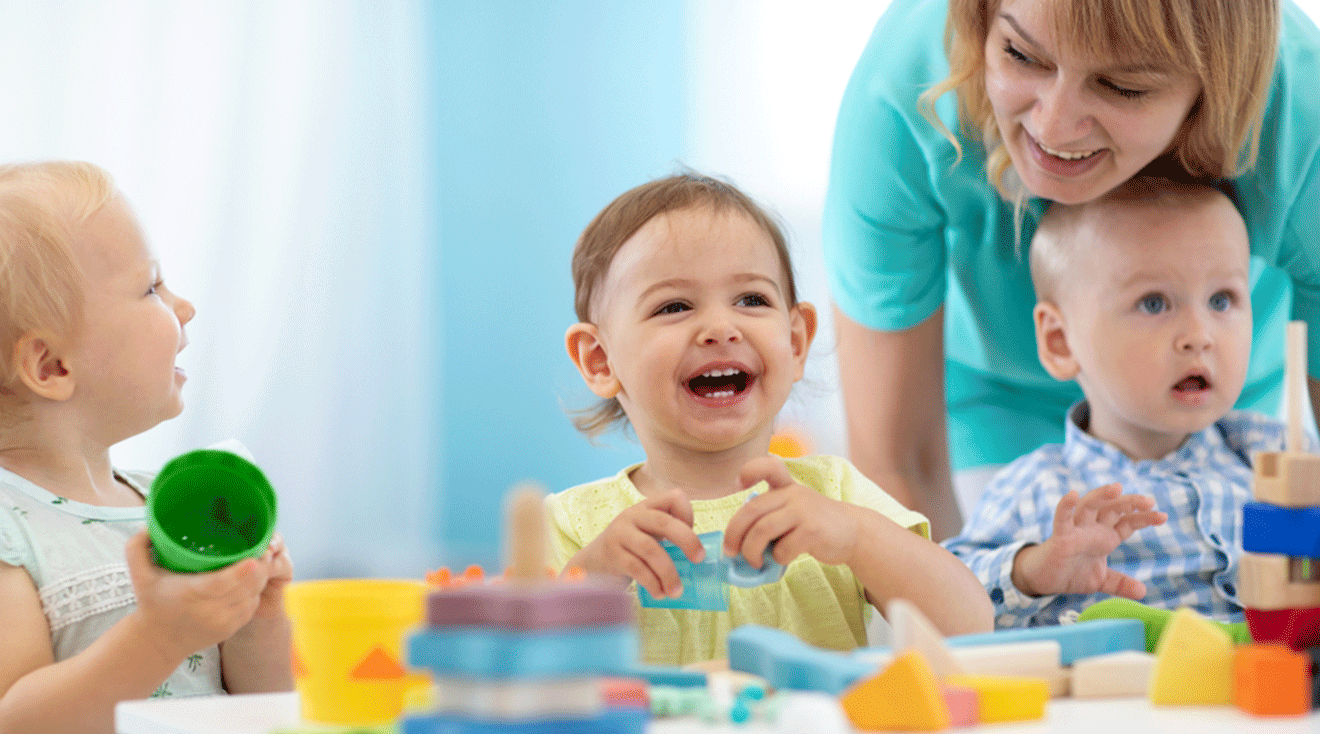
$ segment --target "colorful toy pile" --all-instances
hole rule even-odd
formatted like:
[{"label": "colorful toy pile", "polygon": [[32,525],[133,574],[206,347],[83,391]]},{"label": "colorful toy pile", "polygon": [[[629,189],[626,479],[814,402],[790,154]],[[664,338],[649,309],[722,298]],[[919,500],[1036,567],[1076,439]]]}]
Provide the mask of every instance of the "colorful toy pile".
[{"label": "colorful toy pile", "polygon": [[430,593],[426,601],[425,627],[408,638],[407,654],[410,665],[429,670],[434,678],[434,697],[430,712],[403,717],[399,730],[405,734],[460,734],[482,732],[533,734],[554,732],[629,734],[642,732],[649,718],[649,705],[643,684],[608,678],[635,665],[637,645],[631,598],[625,591],[588,582],[554,581],[545,579],[542,498],[534,489],[514,493],[509,510],[509,571],[504,579],[485,583],[475,571],[464,575],[467,583],[451,584]]}]

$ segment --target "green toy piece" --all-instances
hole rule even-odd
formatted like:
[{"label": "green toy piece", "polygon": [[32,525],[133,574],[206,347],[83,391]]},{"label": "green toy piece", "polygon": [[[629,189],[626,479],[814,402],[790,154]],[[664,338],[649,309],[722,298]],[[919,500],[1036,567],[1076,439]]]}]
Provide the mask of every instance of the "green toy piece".
[{"label": "green toy piece", "polygon": [[[1147,652],[1154,653],[1159,638],[1173,611],[1164,609],[1160,609],[1126,598],[1114,597],[1094,604],[1081,611],[1078,622],[1102,619],[1137,619],[1145,624],[1146,648]],[[1253,642],[1246,622],[1231,623],[1215,622],[1223,627],[1235,645],[1248,644]]]}]

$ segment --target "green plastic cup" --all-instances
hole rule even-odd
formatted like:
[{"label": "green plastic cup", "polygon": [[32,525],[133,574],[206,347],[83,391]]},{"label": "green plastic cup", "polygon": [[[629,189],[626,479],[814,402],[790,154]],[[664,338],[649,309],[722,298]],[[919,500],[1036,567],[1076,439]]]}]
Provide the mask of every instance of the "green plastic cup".
[{"label": "green plastic cup", "polygon": [[204,449],[186,453],[173,459],[164,466],[153,482],[146,503],[147,526],[157,565],[172,571],[184,573],[216,570],[246,558],[260,556],[268,545],[276,524],[276,499],[272,486],[258,467],[238,455],[222,450]]}]

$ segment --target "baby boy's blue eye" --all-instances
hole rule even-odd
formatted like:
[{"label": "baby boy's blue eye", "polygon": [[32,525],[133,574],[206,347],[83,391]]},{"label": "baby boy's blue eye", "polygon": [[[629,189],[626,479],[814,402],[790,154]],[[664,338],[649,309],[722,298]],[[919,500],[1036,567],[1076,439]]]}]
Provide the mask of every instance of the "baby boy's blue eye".
[{"label": "baby boy's blue eye", "polygon": [[736,304],[740,306],[748,307],[761,306],[768,306],[770,301],[760,294],[752,294],[747,294],[739,298]]},{"label": "baby boy's blue eye", "polygon": [[1214,294],[1209,301],[1210,308],[1215,311],[1226,311],[1231,307],[1233,300],[1232,295],[1225,291]]},{"label": "baby boy's blue eye", "polygon": [[1168,309],[1168,301],[1163,295],[1152,293],[1144,296],[1138,301],[1137,305],[1138,309],[1148,314],[1155,315],[1162,313]]}]

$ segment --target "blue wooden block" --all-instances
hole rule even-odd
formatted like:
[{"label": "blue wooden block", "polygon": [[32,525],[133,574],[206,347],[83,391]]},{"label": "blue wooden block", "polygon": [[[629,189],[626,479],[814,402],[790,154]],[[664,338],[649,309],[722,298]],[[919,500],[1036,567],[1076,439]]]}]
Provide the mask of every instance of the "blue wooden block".
[{"label": "blue wooden block", "polygon": [[731,631],[727,637],[730,668],[763,677],[774,688],[825,692],[836,695],[847,689],[856,681],[877,672],[877,665],[850,656],[808,645],[789,633],[777,629],[754,625],[744,625]]},{"label": "blue wooden block", "polygon": [[649,709],[644,707],[611,707],[590,718],[563,718],[521,721],[487,720],[444,714],[434,714],[406,716],[400,720],[399,734],[643,734],[650,718]]},{"label": "blue wooden block", "polygon": [[1245,503],[1243,511],[1243,549],[1248,552],[1311,558],[1320,557],[1320,507],[1308,507],[1292,508],[1257,502]]},{"label": "blue wooden block", "polygon": [[707,674],[703,672],[676,667],[653,665],[635,665],[620,673],[620,677],[645,680],[649,685],[656,686],[689,687],[705,687],[708,682]]},{"label": "blue wooden block", "polygon": [[1078,659],[1127,650],[1146,651],[1145,624],[1139,619],[1103,619],[1071,624],[1001,630],[995,632],[948,637],[945,641],[948,646],[969,646],[1045,640],[1054,640],[1060,643],[1062,665],[1068,666]]},{"label": "blue wooden block", "polygon": [[408,637],[407,656],[410,665],[431,670],[436,676],[498,679],[519,678],[564,677],[587,675],[618,674],[634,666],[638,646],[635,628],[630,625],[609,625],[536,631],[523,631],[500,628],[470,627],[425,628]]}]

